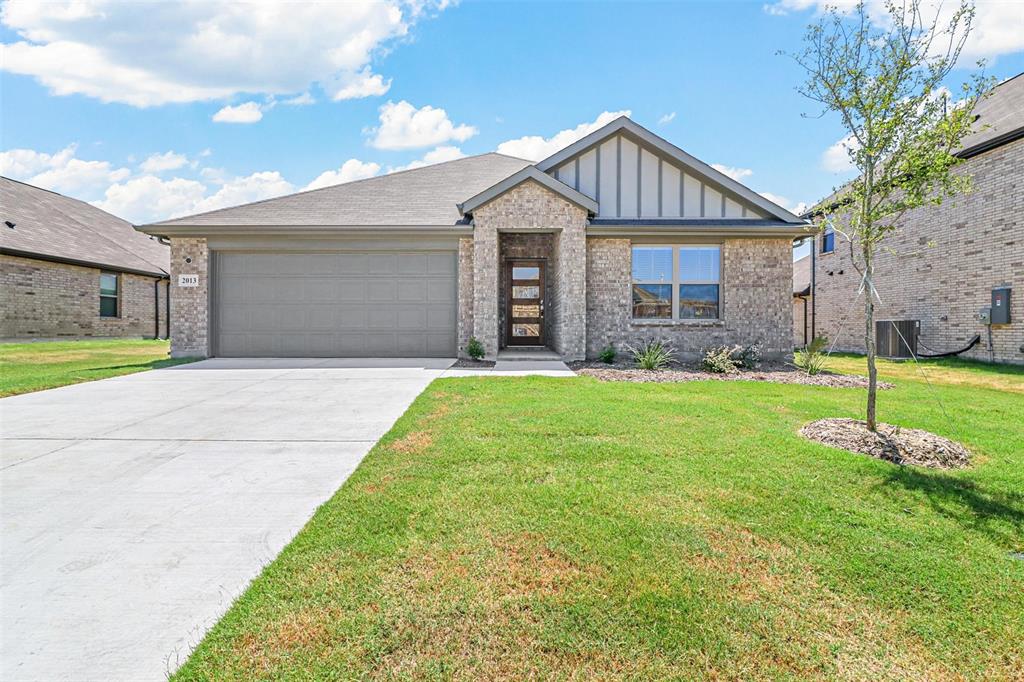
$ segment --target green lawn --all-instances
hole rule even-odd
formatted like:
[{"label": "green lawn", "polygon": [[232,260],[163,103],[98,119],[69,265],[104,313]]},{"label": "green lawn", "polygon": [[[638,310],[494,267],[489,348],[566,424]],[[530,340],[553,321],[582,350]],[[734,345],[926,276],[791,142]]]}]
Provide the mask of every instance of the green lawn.
[{"label": "green lawn", "polygon": [[132,373],[192,361],[188,359],[170,359],[168,355],[169,345],[166,340],[108,339],[102,340],[0,344],[0,397],[36,391]]},{"label": "green lawn", "polygon": [[[825,416],[860,416],[863,390],[733,382],[662,384],[601,383],[593,379],[490,378],[438,380],[419,398],[346,483],[210,632],[174,680],[495,679],[1021,679],[1024,663],[1024,562],[1010,556],[1024,549],[1024,372],[955,362],[930,363],[931,390],[912,365],[882,362],[881,375],[897,387],[880,394],[881,419],[961,439],[977,454],[974,467],[953,473],[901,467],[807,442],[795,434],[803,423]],[[832,367],[858,372],[864,359],[840,356]]]}]

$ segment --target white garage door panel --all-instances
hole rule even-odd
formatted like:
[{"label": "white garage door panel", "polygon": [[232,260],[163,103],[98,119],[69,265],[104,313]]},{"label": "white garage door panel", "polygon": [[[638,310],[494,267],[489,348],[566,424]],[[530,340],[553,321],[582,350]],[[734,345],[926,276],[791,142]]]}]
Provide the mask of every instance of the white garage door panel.
[{"label": "white garage door panel", "polygon": [[334,356],[455,356],[456,296],[456,253],[403,251],[359,253],[219,253],[216,257],[214,299],[215,318],[214,353],[221,356],[329,357]]}]

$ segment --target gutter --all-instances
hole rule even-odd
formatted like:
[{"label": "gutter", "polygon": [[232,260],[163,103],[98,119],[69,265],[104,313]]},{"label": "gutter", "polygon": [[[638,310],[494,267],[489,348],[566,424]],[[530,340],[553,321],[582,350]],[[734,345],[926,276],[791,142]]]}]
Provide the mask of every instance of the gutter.
[{"label": "gutter", "polygon": [[472,226],[467,224],[440,226],[409,226],[405,225],[387,226],[354,226],[320,225],[284,226],[276,225],[259,226],[247,225],[154,225],[134,226],[137,231],[162,238],[177,237],[261,236],[315,237],[332,236],[467,236],[472,235]]},{"label": "gutter", "polygon": [[169,279],[169,274],[163,271],[155,272],[115,265],[51,255],[0,247],[0,254],[13,256],[36,260],[73,265],[95,269],[100,269],[163,279]]}]

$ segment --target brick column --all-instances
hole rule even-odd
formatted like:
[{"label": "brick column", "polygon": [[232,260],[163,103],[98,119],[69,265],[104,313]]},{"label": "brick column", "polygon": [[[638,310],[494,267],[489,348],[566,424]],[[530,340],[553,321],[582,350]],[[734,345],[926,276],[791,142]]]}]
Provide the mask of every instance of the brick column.
[{"label": "brick column", "polygon": [[460,238],[458,249],[458,309],[457,332],[458,356],[463,358],[468,357],[465,351],[470,337],[475,333],[473,327],[474,283],[474,270],[473,266],[474,246],[472,238]]},{"label": "brick column", "polygon": [[[171,357],[207,357],[209,353],[208,328],[209,322],[208,299],[208,251],[206,238],[171,238]],[[198,287],[183,287],[178,284],[180,274],[193,274],[199,277]]]},{"label": "brick column", "polygon": [[486,359],[494,360],[497,356],[499,339],[498,318],[498,298],[499,294],[498,281],[499,266],[498,259],[498,234],[494,226],[487,221],[479,221],[474,227],[473,256],[473,334],[484,346]]},{"label": "brick column", "polygon": [[555,349],[566,361],[583,360],[586,355],[586,245],[585,222],[568,222],[554,238],[553,259],[556,264],[555,304],[557,309]]}]

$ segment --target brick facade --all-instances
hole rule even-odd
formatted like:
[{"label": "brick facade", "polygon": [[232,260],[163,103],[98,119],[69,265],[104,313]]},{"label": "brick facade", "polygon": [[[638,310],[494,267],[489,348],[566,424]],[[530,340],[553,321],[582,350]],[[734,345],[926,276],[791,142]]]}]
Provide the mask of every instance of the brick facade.
[{"label": "brick facade", "polygon": [[[973,175],[973,191],[937,206],[925,206],[908,213],[877,255],[875,281],[881,299],[876,308],[876,319],[915,319],[921,322],[920,340],[929,350],[948,351],[964,347],[975,334],[980,334],[983,342],[962,357],[1009,363],[1024,363],[1024,238],[1021,224],[1024,202],[1024,140],[1018,140],[965,161],[957,171]],[[838,350],[864,352],[864,300],[856,299],[860,278],[850,259],[849,245],[837,234],[835,252],[820,254],[820,237],[816,244],[816,332],[836,340]],[[977,316],[980,309],[990,307],[992,287],[1011,286],[1011,324],[991,327],[992,347],[988,346],[988,331]]]},{"label": "brick facade", "polygon": [[[171,357],[206,357],[209,353],[209,318],[208,301],[209,255],[206,238],[171,238],[171,285],[172,323]],[[195,274],[199,276],[198,287],[181,287],[178,283],[180,274]]]},{"label": "brick facade", "polygon": [[113,272],[97,268],[5,255],[0,256],[0,338],[7,340],[105,338],[153,338],[157,331],[155,319],[159,319],[159,336],[167,337],[166,306],[167,280],[129,273],[120,273],[119,288],[119,316],[102,318],[99,314],[99,282],[101,272]]},{"label": "brick facade", "polygon": [[458,301],[457,335],[458,353],[460,357],[466,357],[466,348],[473,333],[473,290],[474,274],[473,265],[474,247],[472,238],[460,238],[458,245],[458,274],[457,291]]},{"label": "brick facade", "polygon": [[546,276],[552,280],[551,299],[546,302],[545,315],[551,316],[549,345],[567,359],[583,359],[585,346],[585,233],[587,214],[585,210],[533,181],[527,181],[478,208],[474,212],[474,251],[473,304],[474,334],[483,344],[488,358],[494,359],[501,342],[502,332],[500,312],[503,290],[500,279],[502,255],[499,248],[499,233],[553,234],[550,258]]},{"label": "brick facade", "polygon": [[709,346],[762,343],[767,357],[788,357],[792,348],[792,243],[789,238],[767,239],[725,239],[722,243],[722,262],[720,290],[721,313],[718,321],[635,322],[632,318],[631,240],[622,238],[592,238],[587,241],[586,324],[586,355],[592,358],[610,343],[619,351],[649,339],[662,339],[672,344],[682,359],[697,359]]}]

